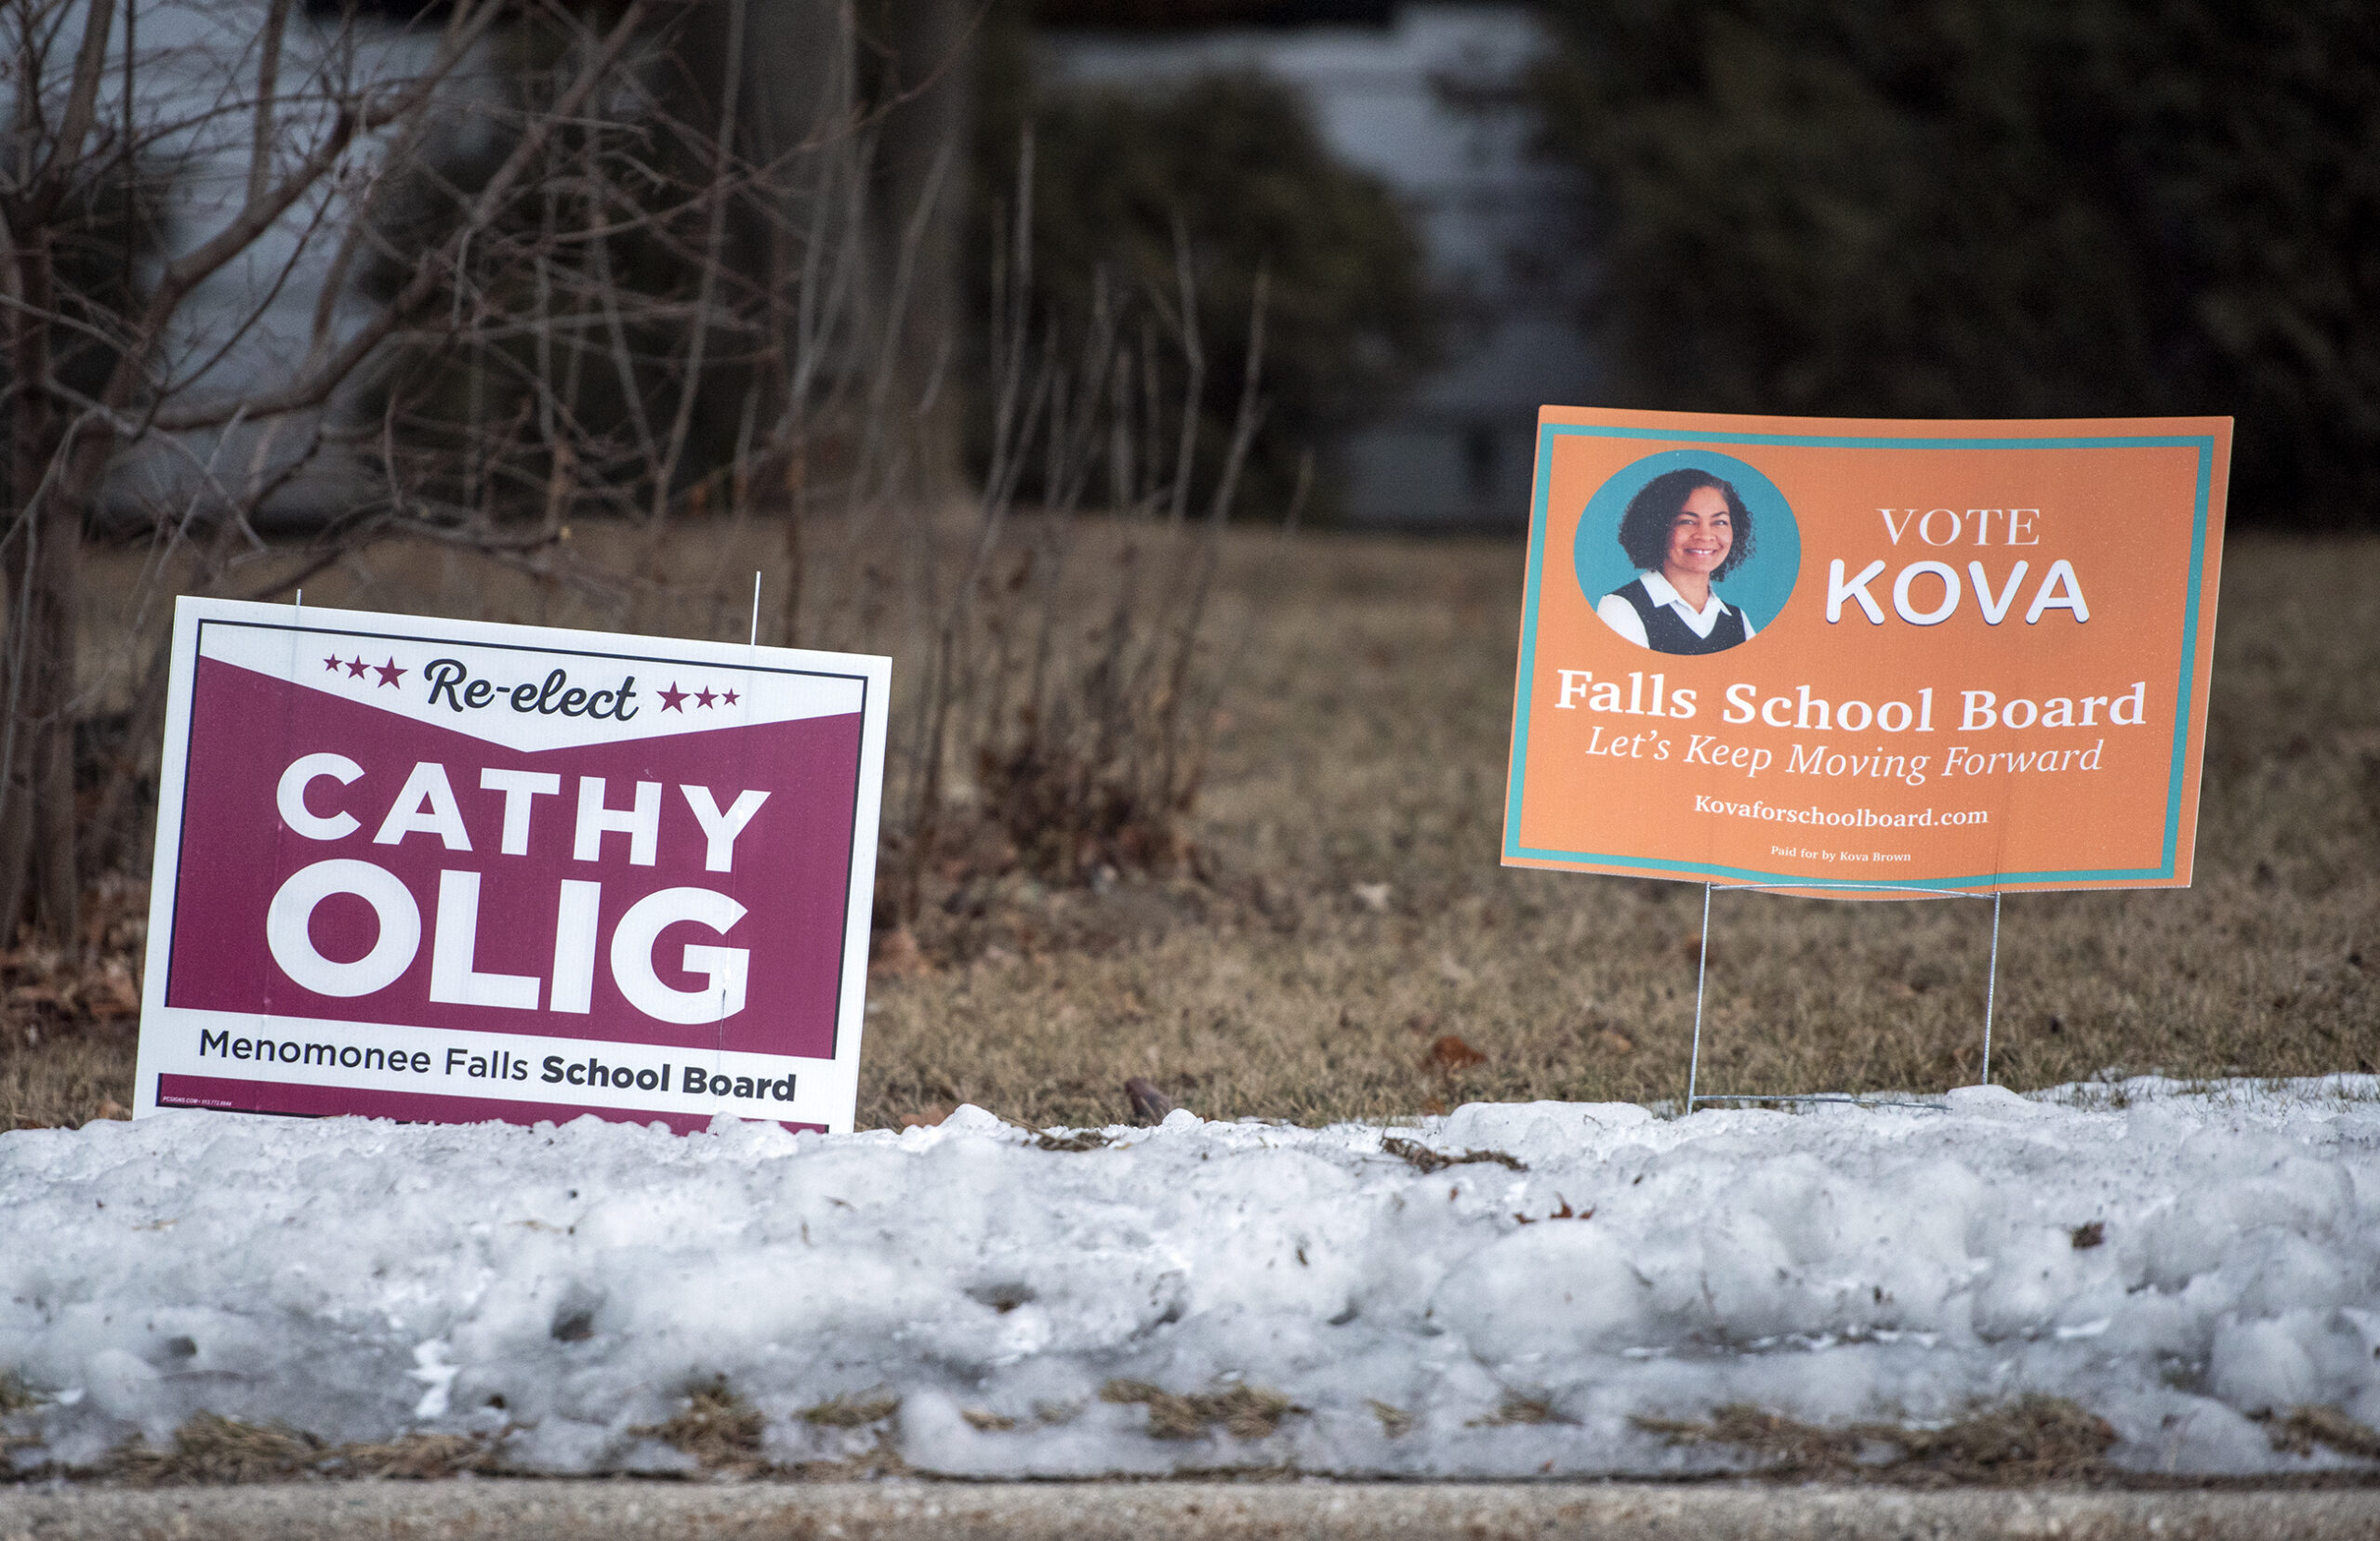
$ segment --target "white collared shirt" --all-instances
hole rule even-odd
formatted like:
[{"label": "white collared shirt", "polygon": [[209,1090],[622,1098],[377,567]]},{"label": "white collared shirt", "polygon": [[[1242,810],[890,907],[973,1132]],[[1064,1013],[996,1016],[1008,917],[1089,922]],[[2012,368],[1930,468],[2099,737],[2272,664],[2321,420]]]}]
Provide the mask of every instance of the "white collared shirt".
[{"label": "white collared shirt", "polygon": [[[1647,571],[1639,576],[1654,604],[1667,606],[1699,637],[1708,639],[1727,608],[1725,601],[1712,590],[1705,607],[1699,612],[1687,603],[1659,571]],[[1598,617],[1615,632],[1641,648],[1650,646],[1643,618],[1628,600],[1616,593],[1604,596],[1595,606]],[[1756,632],[1748,616],[1743,619],[1744,639],[1749,641]]]}]

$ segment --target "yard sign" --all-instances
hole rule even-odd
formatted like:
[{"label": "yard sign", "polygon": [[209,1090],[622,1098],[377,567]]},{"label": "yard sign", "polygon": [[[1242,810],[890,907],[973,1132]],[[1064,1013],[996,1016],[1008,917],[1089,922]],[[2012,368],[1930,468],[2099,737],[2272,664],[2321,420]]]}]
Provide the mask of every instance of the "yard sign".
[{"label": "yard sign", "polygon": [[1932,422],[1775,418],[1551,408],[1541,410],[1505,824],[1504,863],[1872,897],[2188,885],[2191,871],[2230,437],[2228,418]]},{"label": "yard sign", "polygon": [[135,1112],[196,1107],[300,1116],[353,1113],[424,1122],[538,1121],[583,1114],[696,1129],[719,1113],[842,1131],[853,1126],[890,666],[880,658],[183,598],[176,612]]}]

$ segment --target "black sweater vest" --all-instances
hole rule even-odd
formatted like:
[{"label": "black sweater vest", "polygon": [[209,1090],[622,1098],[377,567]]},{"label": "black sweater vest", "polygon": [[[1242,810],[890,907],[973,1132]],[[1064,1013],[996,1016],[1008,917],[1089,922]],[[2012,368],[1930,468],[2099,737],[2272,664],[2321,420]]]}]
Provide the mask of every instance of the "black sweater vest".
[{"label": "black sweater vest", "polygon": [[1738,646],[1747,639],[1742,612],[1722,600],[1723,612],[1708,638],[1698,636],[1670,606],[1654,602],[1641,577],[1613,592],[1634,608],[1645,626],[1648,645],[1652,651],[1667,654],[1708,654]]}]

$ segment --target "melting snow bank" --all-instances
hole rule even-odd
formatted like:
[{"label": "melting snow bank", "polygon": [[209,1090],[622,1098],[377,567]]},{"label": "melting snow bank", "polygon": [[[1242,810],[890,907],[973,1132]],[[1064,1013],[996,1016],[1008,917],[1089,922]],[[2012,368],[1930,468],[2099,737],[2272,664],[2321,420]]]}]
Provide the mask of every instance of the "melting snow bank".
[{"label": "melting snow bank", "polygon": [[2189,1473],[2298,1471],[2359,1463],[2331,1444],[2276,1450],[2270,1416],[2325,1406],[2350,1448],[2380,1416],[2380,1078],[1953,1093],[1937,1107],[1704,1113],[1662,1122],[1634,1105],[1473,1105],[1409,1129],[1204,1123],[1187,1113],[1067,1151],[968,1107],[936,1128],[831,1137],[724,1122],[694,1138],[589,1120],[536,1128],[274,1121],[195,1113],[0,1136],[0,1370],[34,1400],[0,1421],[17,1468],[88,1465],[136,1433],[161,1443],[195,1413],[287,1424],[337,1442],[439,1430],[497,1436],[508,1466],[549,1472],[682,1468],[693,1458],[649,1433],[720,1381],[761,1416],[760,1455],[777,1463],[838,1458],[887,1443],[916,1470],[974,1476],[1146,1473],[1267,1465],[1341,1474],[1493,1476],[1713,1471],[1746,1462],[1739,1446],[1675,1443],[1635,1420],[1694,1420],[1739,1403],[1815,1423],[1944,1420],[2030,1392],[2071,1399],[2115,1428],[2114,1465]]}]

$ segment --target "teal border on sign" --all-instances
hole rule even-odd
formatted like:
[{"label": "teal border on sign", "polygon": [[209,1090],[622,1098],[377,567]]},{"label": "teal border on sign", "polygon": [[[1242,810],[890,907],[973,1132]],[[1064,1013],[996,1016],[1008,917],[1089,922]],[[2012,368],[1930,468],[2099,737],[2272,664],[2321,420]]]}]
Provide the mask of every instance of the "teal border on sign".
[{"label": "teal border on sign", "polygon": [[1503,847],[1505,859],[1560,861],[1630,867],[1652,875],[1718,876],[1805,889],[1873,890],[1898,886],[1798,876],[1753,869],[1626,855],[1523,847],[1516,840],[1527,759],[1540,595],[1548,534],[1551,456],[1557,438],[1582,437],[1676,444],[1913,449],[2069,449],[2193,448],[2198,454],[2191,547],[2162,863],[2156,867],[1998,873],[1926,880],[1906,886],[1912,891],[2003,887],[2011,883],[2066,883],[2171,879],[2176,870],[2179,818],[2188,731],[2197,683],[2197,651],[2215,445],[2213,435],[2035,436],[1956,438],[1731,432],[1595,425],[1540,424],[1540,428]]}]

